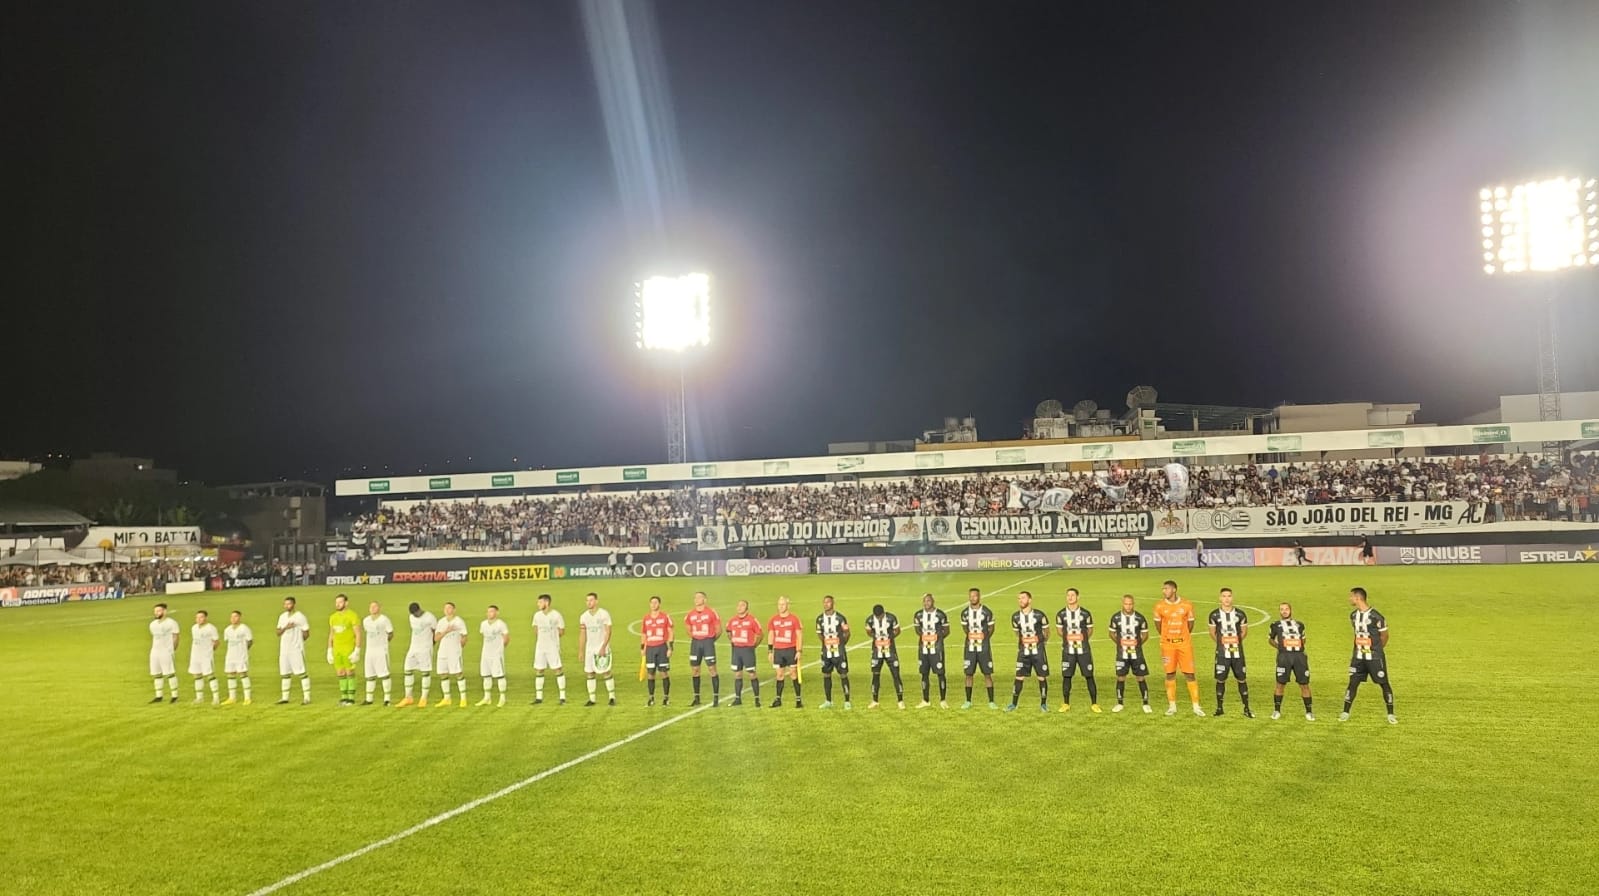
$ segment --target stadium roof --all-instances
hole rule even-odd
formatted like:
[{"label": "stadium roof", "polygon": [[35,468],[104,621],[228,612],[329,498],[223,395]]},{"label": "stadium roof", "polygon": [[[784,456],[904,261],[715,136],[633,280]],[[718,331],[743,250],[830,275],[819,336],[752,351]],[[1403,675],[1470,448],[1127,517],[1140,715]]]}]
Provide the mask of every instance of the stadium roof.
[{"label": "stadium roof", "polygon": [[[1154,406],[1155,413],[1162,421],[1167,432],[1177,433],[1185,429],[1197,429],[1201,431],[1228,430],[1240,430],[1253,431],[1248,422],[1253,418],[1265,418],[1272,415],[1272,409],[1263,408],[1158,402]],[[1199,421],[1196,428],[1194,420]]]},{"label": "stadium roof", "polygon": [[20,503],[7,503],[0,506],[0,527],[14,526],[49,527],[67,528],[92,525],[93,521],[74,512],[65,509],[43,505]]}]

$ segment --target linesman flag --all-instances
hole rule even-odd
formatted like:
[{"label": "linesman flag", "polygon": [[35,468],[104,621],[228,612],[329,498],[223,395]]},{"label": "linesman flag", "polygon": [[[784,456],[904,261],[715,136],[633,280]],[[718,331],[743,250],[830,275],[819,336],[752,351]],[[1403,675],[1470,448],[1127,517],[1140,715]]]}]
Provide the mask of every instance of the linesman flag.
[{"label": "linesman flag", "polygon": [[638,672],[638,681],[642,682],[646,680],[647,675],[646,666],[646,659],[645,655],[641,650]]}]

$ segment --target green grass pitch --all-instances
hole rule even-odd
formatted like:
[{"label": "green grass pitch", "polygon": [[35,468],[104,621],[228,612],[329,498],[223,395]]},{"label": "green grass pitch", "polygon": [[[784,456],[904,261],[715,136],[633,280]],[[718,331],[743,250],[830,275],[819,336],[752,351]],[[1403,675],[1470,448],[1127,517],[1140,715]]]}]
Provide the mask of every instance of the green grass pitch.
[{"label": "green grass pitch", "polygon": [[[418,586],[348,589],[358,613],[376,598],[401,628],[391,654],[397,671],[404,651],[404,604],[457,602],[471,629],[466,668],[476,702],[476,625],[487,603],[499,603],[513,625],[510,707],[454,709],[340,708],[322,649],[334,588],[296,590],[310,621],[314,705],[278,707],[272,630],[283,589],[169,598],[185,634],[177,662],[184,671],[193,609],[208,608],[220,628],[234,607],[255,627],[255,706],[194,706],[187,675],[180,705],[149,705],[147,599],[0,610],[0,729],[5,736],[2,892],[40,894],[251,893],[674,718],[681,719],[499,798],[282,888],[285,894],[406,893],[1198,893],[1323,894],[1592,893],[1599,884],[1599,753],[1587,623],[1599,595],[1587,566],[1008,573]],[[1110,651],[1097,641],[1103,715],[1090,715],[1080,682],[1071,713],[866,709],[870,673],[861,650],[853,667],[854,711],[820,711],[820,673],[806,672],[805,710],[741,707],[691,712],[685,650],[676,657],[673,706],[645,708],[631,634],[618,634],[619,707],[586,708],[574,635],[583,592],[597,590],[621,627],[636,621],[655,592],[680,621],[694,587],[706,588],[724,618],[746,596],[764,620],[786,592],[809,624],[828,590],[856,626],[879,600],[907,623],[925,589],[953,612],[969,586],[983,587],[1003,620],[1024,586],[1052,618],[1066,586],[1076,585],[1103,628],[1123,592],[1135,592],[1146,615],[1168,573],[1205,614],[1222,584],[1236,588],[1239,603],[1268,611],[1288,598],[1307,625],[1318,722],[1306,723],[1291,685],[1282,721],[1269,721],[1272,654],[1258,625],[1248,640],[1255,720],[1241,718],[1232,688],[1225,718],[1164,717],[1159,677],[1151,679],[1156,715],[1111,714]],[[1401,725],[1384,724],[1379,690],[1363,686],[1351,722],[1337,723],[1349,649],[1346,590],[1364,584],[1391,623],[1390,661]],[[532,707],[530,616],[537,591],[550,590],[567,618],[571,705]],[[1005,704],[1014,645],[1003,625],[995,648],[1001,704]],[[1207,710],[1215,697],[1202,646],[1199,681]],[[912,661],[905,680],[913,708],[920,691]],[[961,698],[958,664],[950,682],[955,707]]]}]

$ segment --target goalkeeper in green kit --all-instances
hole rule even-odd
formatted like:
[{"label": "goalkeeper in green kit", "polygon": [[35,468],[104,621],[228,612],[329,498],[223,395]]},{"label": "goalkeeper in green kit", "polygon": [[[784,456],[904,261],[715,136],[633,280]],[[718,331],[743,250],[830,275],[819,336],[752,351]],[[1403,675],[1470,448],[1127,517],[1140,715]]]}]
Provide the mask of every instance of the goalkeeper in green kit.
[{"label": "goalkeeper in green kit", "polygon": [[357,678],[355,664],[360,658],[360,643],[361,627],[359,617],[347,607],[348,601],[346,595],[340,594],[335,597],[335,611],[330,618],[327,660],[334,667],[340,691],[340,705],[347,706],[355,704]]}]

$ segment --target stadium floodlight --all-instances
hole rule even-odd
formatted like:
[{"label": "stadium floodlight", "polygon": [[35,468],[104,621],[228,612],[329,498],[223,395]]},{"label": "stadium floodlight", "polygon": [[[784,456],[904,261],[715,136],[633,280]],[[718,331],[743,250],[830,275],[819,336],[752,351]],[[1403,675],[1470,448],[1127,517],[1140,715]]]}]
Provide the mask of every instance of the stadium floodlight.
[{"label": "stadium floodlight", "polygon": [[686,417],[686,354],[693,349],[708,346],[710,337],[709,305],[710,277],[703,273],[690,273],[678,276],[652,276],[641,281],[636,288],[635,322],[637,346],[643,350],[675,356],[677,367],[677,387],[667,395],[665,405],[668,463],[687,462]]},{"label": "stadium floodlight", "polygon": [[636,318],[638,347],[646,350],[679,352],[709,344],[710,333],[709,312],[709,276],[702,273],[692,273],[676,277],[658,276],[648,278],[639,283],[637,291],[638,302]]},{"label": "stadium floodlight", "polygon": [[1484,269],[1489,275],[1564,271],[1570,268],[1599,267],[1599,181],[1565,176],[1481,189],[1478,193]]}]

